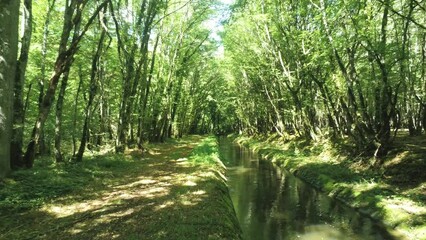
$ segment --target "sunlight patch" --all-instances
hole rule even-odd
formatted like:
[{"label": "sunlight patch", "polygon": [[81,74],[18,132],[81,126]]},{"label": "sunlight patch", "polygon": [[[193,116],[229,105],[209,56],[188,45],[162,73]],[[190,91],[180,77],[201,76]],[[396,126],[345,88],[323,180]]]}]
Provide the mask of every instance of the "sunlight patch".
[{"label": "sunlight patch", "polygon": [[387,204],[389,208],[395,209],[399,209],[411,214],[418,215],[426,214],[426,210],[424,207],[420,206],[413,202],[407,199],[390,199],[386,201],[386,206]]},{"label": "sunlight patch", "polygon": [[197,204],[198,204],[198,202],[194,202],[187,200],[181,200],[181,204],[185,206],[193,206]]},{"label": "sunlight patch", "polygon": [[157,181],[152,179],[143,179],[138,181],[137,181],[127,184],[114,187],[116,189],[128,189],[130,187],[134,187],[142,185],[147,185],[157,183]]},{"label": "sunlight patch", "polygon": [[405,151],[401,153],[398,153],[394,158],[389,161],[387,161],[384,163],[384,167],[388,167],[394,165],[396,165],[400,163],[405,159],[407,158],[407,157],[410,153],[409,151]]},{"label": "sunlight patch", "polygon": [[78,234],[84,231],[81,229],[77,229],[73,228],[75,229],[71,229],[67,231],[72,235]]},{"label": "sunlight patch", "polygon": [[180,158],[174,161],[177,162],[177,165],[185,165],[189,164],[187,160],[189,159],[187,158]]},{"label": "sunlight patch", "polygon": [[53,215],[58,218],[61,218],[70,216],[76,213],[86,212],[87,211],[95,209],[97,207],[101,206],[106,203],[105,202],[98,200],[92,200],[94,201],[87,202],[83,202],[67,205],[46,205],[43,209],[43,211],[45,211]]},{"label": "sunlight patch", "polygon": [[182,185],[187,186],[195,186],[198,184],[194,182],[189,180],[187,181]]},{"label": "sunlight patch", "polygon": [[210,171],[206,171],[201,173],[200,172],[199,176],[204,178],[207,177],[213,177],[216,175],[212,172]]},{"label": "sunlight patch", "polygon": [[155,207],[154,210],[154,211],[158,211],[167,207],[173,206],[174,204],[174,202],[170,201],[168,201],[160,205]]},{"label": "sunlight patch", "polygon": [[155,187],[157,188],[153,188],[142,191],[140,191],[139,195],[143,195],[141,196],[148,198],[153,198],[167,195],[170,192],[168,188],[160,187]]},{"label": "sunlight patch", "polygon": [[206,193],[207,192],[203,190],[199,190],[191,193],[194,195],[205,195]]},{"label": "sunlight patch", "polygon": [[131,185],[134,185],[139,183],[144,185],[149,184],[153,184],[157,182],[156,180],[148,179],[144,179],[142,180],[134,183]]},{"label": "sunlight patch", "polygon": [[124,217],[130,215],[134,213],[136,211],[133,209],[128,209],[124,211],[114,212],[109,214],[103,215],[93,221],[91,224],[93,224],[93,222],[97,223],[101,223],[110,222],[115,219],[118,218]]},{"label": "sunlight patch", "polygon": [[170,180],[173,178],[170,176],[164,176],[159,179],[161,180]]}]

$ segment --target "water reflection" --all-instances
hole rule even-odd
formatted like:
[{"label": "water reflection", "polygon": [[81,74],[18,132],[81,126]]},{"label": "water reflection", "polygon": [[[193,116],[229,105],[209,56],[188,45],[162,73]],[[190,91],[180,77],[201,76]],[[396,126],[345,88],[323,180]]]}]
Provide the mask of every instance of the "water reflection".
[{"label": "water reflection", "polygon": [[269,161],[259,160],[258,156],[247,149],[234,144],[224,137],[220,142],[220,150],[222,159],[228,167],[228,175],[230,191],[235,210],[246,239],[336,239],[393,239],[384,230],[374,224],[369,218],[363,217],[358,213],[323,194],[296,178],[291,174],[274,167]]}]

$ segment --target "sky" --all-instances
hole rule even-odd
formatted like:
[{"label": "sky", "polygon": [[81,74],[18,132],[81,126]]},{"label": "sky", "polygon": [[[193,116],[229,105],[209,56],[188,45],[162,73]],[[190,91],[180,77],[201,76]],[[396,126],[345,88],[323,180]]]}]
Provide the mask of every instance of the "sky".
[{"label": "sky", "polygon": [[220,2],[224,4],[223,9],[221,9],[219,13],[211,19],[206,22],[206,27],[211,30],[211,37],[220,43],[220,46],[216,55],[223,56],[223,50],[224,52],[223,46],[221,43],[221,39],[218,33],[222,31],[223,31],[223,27],[221,23],[224,20],[228,17],[227,10],[228,12],[230,5],[234,4],[234,0],[220,0]]},{"label": "sky", "polygon": [[235,0],[221,0],[219,1],[225,4],[229,5],[235,2],[233,1]]}]

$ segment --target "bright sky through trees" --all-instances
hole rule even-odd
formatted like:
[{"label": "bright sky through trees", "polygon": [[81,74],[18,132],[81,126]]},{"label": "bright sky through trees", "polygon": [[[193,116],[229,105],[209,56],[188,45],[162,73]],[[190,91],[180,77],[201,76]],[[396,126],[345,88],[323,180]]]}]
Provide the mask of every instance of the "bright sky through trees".
[{"label": "bright sky through trees", "polygon": [[217,7],[219,9],[218,10],[214,17],[213,17],[207,21],[206,20],[206,24],[207,28],[211,30],[211,38],[215,39],[220,44],[216,54],[217,54],[218,57],[223,57],[224,51],[222,40],[219,34],[222,30],[223,32],[223,27],[222,22],[228,18],[230,13],[230,7],[234,2],[234,0],[220,0],[221,5]]}]

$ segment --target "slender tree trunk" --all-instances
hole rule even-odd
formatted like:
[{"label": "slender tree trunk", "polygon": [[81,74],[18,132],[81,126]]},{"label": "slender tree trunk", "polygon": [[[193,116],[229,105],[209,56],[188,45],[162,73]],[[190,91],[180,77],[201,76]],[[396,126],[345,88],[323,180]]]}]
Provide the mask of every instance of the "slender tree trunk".
[{"label": "slender tree trunk", "polygon": [[[45,85],[47,81],[46,66],[47,59],[48,43],[48,36],[50,33],[50,25],[51,15],[54,9],[55,3],[56,5],[56,0],[49,1],[48,7],[47,11],[46,18],[43,29],[42,54],[42,59],[40,63],[41,77],[38,83],[39,90],[38,105],[39,109],[42,107],[43,99],[45,92]],[[47,147],[45,141],[44,129],[42,129],[40,135],[40,141],[35,151],[38,151],[39,154],[45,154],[47,151]],[[25,161],[24,162],[25,165],[29,165]]]},{"label": "slender tree trunk", "polygon": [[[141,99],[141,103],[138,122],[138,140],[137,144],[139,149],[142,149],[143,137],[143,128],[146,115],[146,109],[150,93],[151,84],[153,76],[156,58],[157,49],[159,44],[160,37],[159,33],[156,38],[155,44],[152,53],[150,68],[150,71],[148,75],[145,90]],[[159,28],[162,29],[162,27]]]},{"label": "slender tree trunk", "polygon": [[30,94],[32,90],[32,85],[34,84],[30,83],[28,87],[28,92],[27,90],[25,101],[23,113],[23,119],[25,120],[27,110],[29,106],[30,102]]},{"label": "slender tree trunk", "polygon": [[389,82],[388,75],[388,71],[386,63],[386,55],[387,37],[388,17],[390,0],[386,0],[384,6],[382,21],[381,32],[381,39],[379,49],[381,56],[376,56],[376,60],[381,72],[381,76],[382,80],[381,84],[380,101],[380,108],[377,110],[380,111],[380,128],[378,134],[377,133],[378,144],[375,155],[379,160],[375,164],[379,167],[383,162],[382,157],[386,156],[390,146],[389,146],[391,126],[390,127],[391,113],[389,112],[389,108],[392,108],[392,89]]},{"label": "slender tree trunk", "polygon": [[[104,29],[101,34],[96,51],[93,57],[92,62],[90,81],[89,98],[85,110],[85,117],[79,149],[75,158],[75,161],[80,162],[82,161],[83,156],[89,136],[89,131],[90,121],[92,114],[92,108],[95,96],[97,92],[98,86],[97,80],[99,72],[99,68],[101,55],[103,53],[105,37],[106,37],[106,30]],[[99,20],[103,22],[103,19]]]},{"label": "slender tree trunk", "polygon": [[67,70],[63,75],[56,105],[56,109],[55,130],[55,156],[56,162],[63,162],[63,156],[61,151],[62,129],[62,119],[63,105],[69,76],[69,70]]},{"label": "slender tree trunk", "polygon": [[75,157],[77,150],[76,138],[77,120],[78,101],[82,86],[83,82],[83,77],[82,68],[80,64],[79,69],[79,83],[74,103],[74,107],[73,122],[72,127],[73,125],[72,134],[72,158],[76,158]]},{"label": "slender tree trunk", "polygon": [[48,87],[39,110],[38,116],[32,132],[29,144],[28,144],[24,159],[26,166],[32,167],[35,159],[35,151],[40,142],[41,134],[53,103],[58,83],[60,78],[65,71],[70,68],[73,61],[73,58],[78,49],[78,45],[99,12],[110,2],[107,0],[100,4],[89,19],[80,34],[74,36],[70,44],[69,43],[69,39],[72,29],[81,23],[81,15],[87,2],[72,0],[70,5],[66,6],[64,22],[59,51],[54,67],[54,72],[50,78]]},{"label": "slender tree trunk", "polygon": [[23,144],[24,114],[23,89],[25,83],[25,76],[28,59],[30,45],[32,32],[32,0],[25,0],[24,5],[22,17],[24,34],[21,40],[22,45],[21,46],[20,55],[16,67],[16,71],[14,87],[14,103],[13,126],[13,130],[11,144],[11,153],[10,164],[13,169],[24,167],[23,158],[23,149],[22,151]]}]

